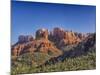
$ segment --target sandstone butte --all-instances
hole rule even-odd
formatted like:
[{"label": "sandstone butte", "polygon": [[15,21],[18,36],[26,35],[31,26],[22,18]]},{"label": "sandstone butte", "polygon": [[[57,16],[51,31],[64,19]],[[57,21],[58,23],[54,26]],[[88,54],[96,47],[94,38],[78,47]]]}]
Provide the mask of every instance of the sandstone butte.
[{"label": "sandstone butte", "polygon": [[18,37],[18,41],[13,45],[12,44],[11,51],[13,56],[18,56],[24,53],[30,52],[31,53],[38,52],[49,53],[49,52],[57,54],[62,54],[62,51],[60,49],[61,47],[69,45],[77,44],[81,42],[81,41],[85,39],[86,35],[84,34],[71,31],[66,31],[60,28],[57,27],[55,28],[51,31],[50,32],[46,29],[40,29],[36,31],[36,34],[34,39],[32,35],[28,35],[24,36],[26,35],[21,35]]}]

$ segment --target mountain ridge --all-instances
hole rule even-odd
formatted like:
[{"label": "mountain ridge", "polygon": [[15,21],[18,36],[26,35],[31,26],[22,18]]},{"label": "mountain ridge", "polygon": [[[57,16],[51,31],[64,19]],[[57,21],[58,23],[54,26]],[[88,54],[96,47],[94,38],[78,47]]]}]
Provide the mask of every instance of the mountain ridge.
[{"label": "mountain ridge", "polygon": [[25,35],[27,36],[23,35],[20,35],[18,38],[18,42],[13,45],[12,44],[12,48],[11,51],[12,49],[12,54],[14,54],[16,56],[21,55],[19,54],[23,52],[20,51],[24,51],[26,47],[26,50],[29,46],[33,48],[31,49],[36,48],[34,47],[40,43],[41,43],[41,45],[46,47],[47,46],[48,47],[53,44],[55,44],[53,45],[59,49],[64,46],[70,45],[73,44],[77,44],[83,40],[86,36],[86,35],[80,33],[69,31],[65,31],[62,29],[57,27],[52,30],[54,31],[50,31],[50,34],[47,29],[38,29],[36,32],[36,38],[32,38],[34,37],[31,35]]},{"label": "mountain ridge", "polygon": [[[13,72],[11,72],[15,74],[26,73],[31,72],[32,69],[32,73],[39,72],[45,72],[58,71],[73,70],[77,70],[78,67],[80,69],[78,70],[85,69],[93,69],[97,66],[95,66],[96,59],[96,33],[89,33],[83,34],[79,32],[76,32],[64,30],[60,28],[57,27],[52,30],[53,31],[48,31],[48,29],[38,29],[36,32],[35,38],[31,35],[20,35],[17,42],[11,46],[11,58],[12,62],[11,63]],[[78,65],[79,63],[80,65],[80,66]],[[56,68],[58,67],[59,69]],[[77,65],[74,65],[75,64]],[[68,65],[70,66],[67,66]]]}]

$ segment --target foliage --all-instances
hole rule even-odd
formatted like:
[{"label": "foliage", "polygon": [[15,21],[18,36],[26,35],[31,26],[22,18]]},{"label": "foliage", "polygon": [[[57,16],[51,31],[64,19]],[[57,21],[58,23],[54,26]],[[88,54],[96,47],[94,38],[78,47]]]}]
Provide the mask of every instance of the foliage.
[{"label": "foliage", "polygon": [[[48,65],[44,65],[40,67],[35,66],[38,65],[41,63],[43,63],[44,59],[45,61],[49,59],[51,57],[48,55],[46,55],[42,53],[35,53],[34,55],[30,54],[26,54],[19,57],[15,62],[17,63],[15,67],[15,63],[14,66],[13,64],[11,70],[12,70],[11,74],[13,75],[20,74],[29,73],[33,73],[48,72],[63,71],[68,71],[83,70],[88,70],[95,69],[96,67],[96,55],[95,51],[91,52],[87,52],[89,53],[87,55],[83,55],[78,57],[72,58],[66,58],[63,62],[59,62],[55,64]],[[36,63],[29,64],[30,60],[31,60],[32,62],[33,58]]]}]

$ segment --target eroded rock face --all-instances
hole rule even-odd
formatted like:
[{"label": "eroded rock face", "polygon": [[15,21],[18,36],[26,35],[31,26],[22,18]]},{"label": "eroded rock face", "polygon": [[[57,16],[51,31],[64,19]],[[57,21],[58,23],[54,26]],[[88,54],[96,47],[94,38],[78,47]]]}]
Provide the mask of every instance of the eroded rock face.
[{"label": "eroded rock face", "polygon": [[18,38],[18,42],[16,44],[12,45],[12,50],[11,48],[12,52],[12,55],[17,56],[21,55],[21,54],[29,52],[32,53],[37,52],[41,52],[50,54],[54,54],[54,53],[58,54],[62,54],[61,47],[75,44],[79,44],[81,41],[86,40],[87,36],[90,36],[90,34],[87,34],[86,36],[80,33],[75,32],[71,31],[66,31],[60,28],[54,28],[53,31],[50,31],[50,34],[47,29],[40,29],[36,31],[36,36],[34,39],[33,36],[29,35],[20,35]]},{"label": "eroded rock face", "polygon": [[40,38],[48,39],[48,30],[46,29],[40,29],[36,31],[36,39],[42,39]]},{"label": "eroded rock face", "polygon": [[42,40],[37,40],[37,45],[38,45],[37,49],[38,47],[37,51],[41,52],[46,53],[48,54],[49,52],[57,54],[61,54],[62,52],[53,45],[51,41],[50,43],[50,41],[45,39],[40,39]]},{"label": "eroded rock face", "polygon": [[55,43],[55,45],[57,45],[59,47],[73,44],[78,44],[81,40],[81,39],[78,34],[73,33],[75,32],[69,31],[64,31],[63,29],[59,28],[54,28],[54,29],[51,33],[50,31],[49,39]]},{"label": "eroded rock face", "polygon": [[18,43],[14,46],[12,48],[12,55],[17,56],[18,56],[24,53],[31,52],[31,53],[35,51],[36,50],[35,47],[36,42],[34,41],[26,43]]},{"label": "eroded rock face", "polygon": [[64,35],[64,30],[60,28],[54,28],[53,33],[53,38],[54,36],[55,40],[59,40],[63,39]]},{"label": "eroded rock face", "polygon": [[12,49],[12,55],[17,56],[21,55],[22,54],[28,52],[32,52],[28,49],[32,46],[33,48],[35,44],[36,43],[34,38],[32,38],[34,37],[30,35],[24,36],[25,35],[20,35],[18,38],[18,42],[13,45],[12,46],[11,51]]},{"label": "eroded rock face", "polygon": [[14,46],[12,48],[12,55],[14,56],[18,56],[25,53],[30,52],[30,53],[39,52],[45,53],[50,54],[48,53],[55,54],[62,54],[62,51],[61,51],[54,46],[52,42],[51,42],[47,39],[41,37],[40,39],[27,42],[23,43],[19,43],[19,42]]},{"label": "eroded rock face", "polygon": [[25,42],[25,36],[24,35],[20,35],[18,39],[19,44],[20,43]]},{"label": "eroded rock face", "polygon": [[34,40],[33,36],[29,35],[25,36],[26,35],[20,35],[18,38],[18,42],[20,43],[24,43],[29,42]]},{"label": "eroded rock face", "polygon": [[63,61],[67,58],[71,58],[75,57],[79,56],[77,57],[84,55],[85,55],[89,52],[91,52],[95,51],[96,45],[95,47],[96,43],[95,40],[96,42],[96,34],[94,33],[90,33],[92,34],[88,34],[88,36],[86,35],[88,37],[84,38],[85,39],[81,41],[83,42],[81,42],[74,48],[72,50],[66,51],[61,55],[57,57],[53,57],[46,61],[43,65],[53,64],[57,64],[55,63]]},{"label": "eroded rock face", "polygon": [[76,37],[74,32],[70,31],[72,32],[67,32],[69,31],[65,32],[64,39],[68,42],[65,42],[69,45],[74,44],[78,44],[76,43],[80,42],[78,37]]},{"label": "eroded rock face", "polygon": [[77,37],[81,40],[83,40],[89,35],[80,33],[75,32],[76,37]]}]

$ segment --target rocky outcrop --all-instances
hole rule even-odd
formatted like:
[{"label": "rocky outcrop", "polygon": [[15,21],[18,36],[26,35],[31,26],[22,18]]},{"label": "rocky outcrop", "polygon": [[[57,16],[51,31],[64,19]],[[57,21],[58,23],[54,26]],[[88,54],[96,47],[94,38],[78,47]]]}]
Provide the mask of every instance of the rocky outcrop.
[{"label": "rocky outcrop", "polygon": [[87,34],[79,33],[75,32],[75,36],[82,40],[84,40],[88,35]]},{"label": "rocky outcrop", "polygon": [[42,39],[40,38],[48,39],[48,30],[46,29],[40,29],[36,31],[36,39]]},{"label": "rocky outcrop", "polygon": [[64,38],[61,40],[60,41],[59,46],[65,46],[75,44],[77,44],[81,41],[79,37],[76,37],[74,32],[67,32],[69,31],[65,32]]},{"label": "rocky outcrop", "polygon": [[[35,40],[31,35],[23,36],[25,35],[20,35],[18,38],[18,42],[11,46],[13,47],[11,49],[12,55],[16,56],[20,56],[19,55],[30,51],[31,52],[28,48],[30,48],[30,46],[33,46],[33,48],[35,44]],[[33,50],[33,49],[32,48],[32,50]]]},{"label": "rocky outcrop", "polygon": [[57,47],[60,48],[63,46],[64,46],[75,44],[79,44],[77,43],[81,42],[82,38],[79,37],[82,36],[77,34],[79,33],[75,34],[77,33],[70,31],[64,31],[63,29],[59,28],[54,28],[54,29],[51,33],[50,31],[49,39],[54,42]]},{"label": "rocky outcrop", "polygon": [[24,43],[29,42],[34,40],[33,36],[29,35],[24,36],[26,35],[20,35],[18,38],[18,43]]},{"label": "rocky outcrop", "polygon": [[57,57],[53,57],[46,61],[44,64],[40,65],[40,67],[44,65],[46,65],[55,64],[55,63],[63,61],[67,58],[73,58],[78,57],[84,55],[85,55],[89,52],[95,52],[96,50],[95,51],[96,47],[96,41],[95,43],[96,39],[96,34],[94,33],[92,33],[88,35],[87,38],[86,38],[82,41],[74,48],[72,50],[66,51],[61,55]]},{"label": "rocky outcrop", "polygon": [[55,43],[55,44],[59,43],[60,40],[64,38],[64,30],[60,28],[54,28],[53,31],[50,32],[49,39]]},{"label": "rocky outcrop", "polygon": [[39,39],[41,40],[37,40],[37,45],[36,43],[37,47],[37,51],[49,54],[50,51],[53,55],[55,53],[56,54],[61,54],[62,52],[53,45],[53,43],[48,40],[44,39]]},{"label": "rocky outcrop", "polygon": [[39,38],[35,40],[31,37],[23,36],[19,36],[18,41],[15,45],[12,46],[12,55],[14,56],[18,56],[25,53],[30,52],[30,53],[39,52],[50,54],[50,53],[53,54],[59,54],[57,55],[62,54],[62,50],[61,52],[60,50],[56,48],[57,47],[53,45],[53,43],[48,40],[47,37],[44,36],[48,36],[43,34],[43,36],[40,36],[41,34],[36,37]]},{"label": "rocky outcrop", "polygon": [[50,31],[50,34],[47,29],[40,29],[36,31],[36,35],[34,39],[32,35],[25,35],[27,36],[23,35],[20,35],[18,38],[18,42],[16,44],[12,45],[11,51],[12,49],[12,55],[14,56],[18,56],[25,53],[29,52],[32,53],[37,52],[41,52],[49,54],[58,54],[58,55],[62,54],[62,47],[70,45],[75,45],[73,44],[77,45],[76,44],[78,45],[80,42],[85,41],[83,42],[87,41],[88,38],[92,38],[90,37],[86,37],[92,35],[90,34],[84,35],[86,34],[84,34],[71,31],[65,31],[64,29],[58,28],[57,27],[52,30],[54,31]]}]

